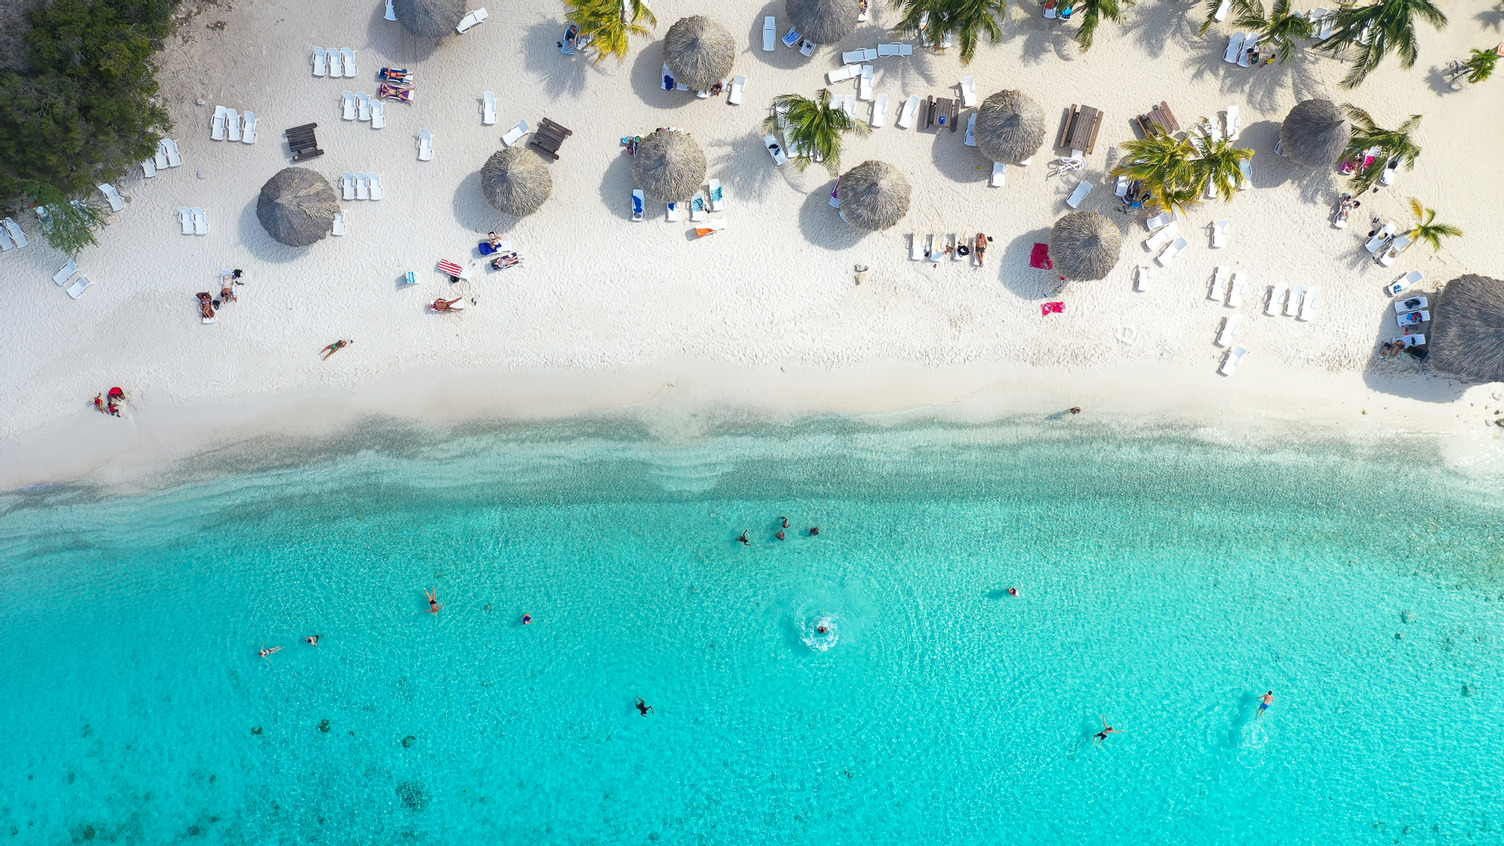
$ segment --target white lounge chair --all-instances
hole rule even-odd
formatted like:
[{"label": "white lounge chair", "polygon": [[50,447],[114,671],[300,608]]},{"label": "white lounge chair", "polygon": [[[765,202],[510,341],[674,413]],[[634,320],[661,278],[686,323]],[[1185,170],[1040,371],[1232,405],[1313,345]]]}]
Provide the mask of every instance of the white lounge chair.
[{"label": "white lounge chair", "polygon": [[1246,190],[1251,188],[1251,160],[1244,158],[1239,164],[1241,174],[1238,186],[1238,190]]},{"label": "white lounge chair", "polygon": [[153,159],[148,159],[141,162],[141,167],[143,171],[143,178],[154,178],[157,174],[157,169]]},{"label": "white lounge chair", "polygon": [[1397,315],[1396,320],[1397,324],[1402,327],[1417,325],[1421,323],[1430,321],[1431,317],[1429,311],[1425,310],[1418,310],[1407,312]]},{"label": "white lounge chair", "polygon": [[369,185],[370,200],[375,201],[379,201],[383,199],[383,187],[380,173],[368,173],[367,178]]},{"label": "white lounge chair", "polygon": [[227,113],[227,108],[220,106],[216,106],[214,115],[211,126],[211,140],[219,141],[224,140],[226,135]]},{"label": "white lounge chair", "polygon": [[1213,20],[1217,22],[1222,22],[1226,17],[1230,9],[1231,4],[1231,0],[1222,0],[1212,14]]},{"label": "white lounge chair", "polygon": [[312,47],[312,54],[313,64],[312,75],[315,77],[325,77],[327,74],[327,61],[324,49],[320,47]]},{"label": "white lounge chair", "polygon": [[334,236],[343,236],[346,232],[346,216],[344,212],[337,212],[334,217],[331,233]]},{"label": "white lounge chair", "polygon": [[763,52],[773,52],[776,47],[777,37],[775,16],[766,16],[764,20],[763,33]]},{"label": "white lounge chair", "polygon": [[1224,56],[1225,63],[1238,63],[1243,53],[1243,46],[1246,36],[1242,33],[1235,33],[1230,37],[1228,46]]},{"label": "white lounge chair", "polygon": [[75,261],[70,260],[53,276],[53,281],[56,285],[61,286],[78,270]]},{"label": "white lounge chair", "polygon": [[690,218],[691,222],[696,222],[705,220],[707,213],[707,208],[705,194],[697,190],[690,200]]},{"label": "white lounge chair", "polygon": [[197,207],[192,208],[194,234],[200,236],[208,234],[208,223],[205,209]]},{"label": "white lounge chair", "polygon": [[878,94],[874,101],[870,123],[872,128],[881,128],[885,126],[889,102],[889,96],[885,94]]},{"label": "white lounge chair", "polygon": [[1298,312],[1302,300],[1307,289],[1303,286],[1293,286],[1288,294],[1283,313],[1286,316],[1295,316]]},{"label": "white lounge chair", "polygon": [[977,120],[978,114],[974,112],[969,116],[964,142],[965,146],[976,147],[975,132],[975,125]]},{"label": "white lounge chair", "polygon": [[1190,244],[1185,238],[1181,237],[1172,242],[1157,258],[1157,262],[1162,266],[1167,266]]},{"label": "white lounge chair", "polygon": [[386,124],[385,119],[384,104],[381,100],[376,100],[371,103],[371,128],[375,130],[379,130],[384,128]]},{"label": "white lounge chair", "polygon": [[17,248],[24,248],[29,246],[29,240],[20,226],[13,218],[7,217],[0,221],[0,226],[4,227],[15,244]]},{"label": "white lounge chair", "polygon": [[177,141],[173,139],[162,139],[159,145],[160,149],[165,156],[167,168],[175,168],[181,166],[183,162]]},{"label": "white lounge chair", "polygon": [[1397,230],[1396,224],[1391,223],[1386,223],[1376,234],[1365,243],[1365,249],[1372,254],[1376,254]]},{"label": "white lounge chair", "polygon": [[1394,181],[1397,175],[1397,171],[1400,163],[1399,159],[1391,159],[1386,165],[1381,173],[1379,180],[1380,184],[1386,186],[1391,185]]},{"label": "white lounge chair", "polygon": [[329,64],[329,76],[332,78],[338,78],[343,76],[342,58],[337,48],[325,48],[325,52],[327,56]]},{"label": "white lounge chair", "polygon": [[418,161],[430,161],[432,158],[432,134],[430,130],[426,129],[420,129],[418,143]]},{"label": "white lounge chair", "polygon": [[369,184],[367,180],[367,174],[363,172],[353,172],[353,176],[355,184],[357,200],[369,200]]},{"label": "white lounge chair", "polygon": [[494,92],[486,90],[483,94],[483,100],[482,121],[483,125],[494,125],[496,118],[496,100]]},{"label": "white lounge chair", "polygon": [[901,129],[908,129],[911,124],[920,104],[920,98],[916,95],[911,95],[907,100],[901,110],[896,122],[896,126]]},{"label": "white lounge chair", "polygon": [[662,88],[666,91],[673,91],[677,87],[676,82],[668,65],[665,63],[662,67]]},{"label": "white lounge chair", "polygon": [[994,162],[991,176],[989,180],[989,187],[1003,187],[1005,183],[1006,173],[1006,164],[1001,162]]},{"label": "white lounge chair", "polygon": [[66,292],[70,298],[77,300],[85,290],[91,287],[92,283],[86,276],[80,275],[75,281],[73,285],[68,288]]},{"label": "white lounge chair", "polygon": [[166,139],[159,140],[158,148],[154,156],[155,167],[159,170],[167,169],[171,167],[168,159]]},{"label": "white lounge chair", "polygon": [[482,22],[488,18],[488,11],[484,8],[480,8],[466,15],[457,26],[457,32],[462,34]]},{"label": "white lounge chair", "polygon": [[356,77],[358,72],[357,67],[356,54],[353,48],[341,48],[340,51],[343,61],[344,78],[352,78]]},{"label": "white lounge chair", "polygon": [[1240,121],[1240,111],[1238,106],[1234,105],[1230,105],[1226,108],[1224,119],[1225,135],[1228,140],[1235,141],[1239,139],[1241,130]]},{"label": "white lounge chair", "polygon": [[1241,272],[1235,272],[1232,277],[1226,301],[1226,306],[1230,308],[1240,308],[1242,304],[1245,287],[1245,274]]},{"label": "white lounge chair", "polygon": [[680,222],[681,218],[681,205],[677,202],[670,202],[666,204],[666,218],[667,222],[674,223]]},{"label": "white lounge chair", "polygon": [[905,57],[912,56],[913,52],[913,46],[905,43],[898,43],[899,53],[897,54],[901,57]]},{"label": "white lounge chair", "polygon": [[1220,302],[1226,298],[1226,285],[1230,275],[1230,269],[1225,266],[1216,266],[1209,288],[1207,299]]},{"label": "white lounge chair", "polygon": [[931,234],[928,257],[931,262],[939,262],[945,253],[945,236],[938,234]]},{"label": "white lounge chair", "polygon": [[507,146],[513,146],[519,142],[530,130],[529,124],[524,120],[520,120],[515,126],[502,136],[502,142]]},{"label": "white lounge chair", "polygon": [[764,141],[765,147],[774,161],[776,166],[787,163],[788,158],[776,136],[769,134],[764,136]]},{"label": "white lounge chair", "polygon": [[193,215],[192,209],[184,207],[178,207],[177,211],[179,215],[182,232],[183,235],[190,235],[194,234]]},{"label": "white lounge chair", "polygon": [[367,92],[357,92],[358,120],[362,122],[370,122],[372,114],[371,100]]},{"label": "white lounge chair", "polygon": [[857,98],[863,101],[870,101],[873,97],[873,77],[874,71],[873,66],[869,64],[862,65],[861,73],[859,77]]},{"label": "white lounge chair", "polygon": [[746,82],[746,77],[739,74],[733,77],[729,90],[728,97],[728,104],[733,105],[740,105],[743,100]]},{"label": "white lounge chair", "polygon": [[1173,211],[1167,211],[1157,216],[1149,218],[1144,222],[1147,228],[1150,232],[1158,230],[1167,226],[1175,220],[1175,216]]},{"label": "white lounge chair", "polygon": [[1299,310],[1298,317],[1299,321],[1309,321],[1314,317],[1316,309],[1316,302],[1319,289],[1315,287],[1309,287],[1306,292]]},{"label": "white lounge chair", "polygon": [[978,101],[975,80],[973,76],[966,76],[959,85],[962,104],[962,108],[968,108],[975,107]]},{"label": "white lounge chair", "polygon": [[878,57],[890,57],[899,55],[898,47],[901,45],[895,43],[888,43],[886,44],[879,44],[876,49]]},{"label": "white lounge chair", "polygon": [[1429,305],[1428,298],[1421,296],[1394,302],[1394,309],[1397,314],[1406,312],[1426,309]]},{"label": "white lounge chair", "polygon": [[1236,332],[1240,325],[1242,315],[1234,314],[1224,318],[1223,324],[1216,340],[1216,345],[1224,348],[1230,346]]},{"label": "white lounge chair", "polygon": [[1413,239],[1407,232],[1394,238],[1384,250],[1378,255],[1377,260],[1381,266],[1388,267],[1392,265],[1403,251],[1411,244]]},{"label": "white lounge chair", "polygon": [[1172,222],[1162,228],[1143,243],[1148,252],[1157,252],[1179,235],[1178,223]]},{"label": "white lounge chair", "polygon": [[700,99],[707,99],[710,95],[709,89],[705,89],[696,91],[696,97]]},{"label": "white lounge chair", "polygon": [[804,57],[810,57],[817,48],[815,42],[806,39],[801,44],[799,51]]},{"label": "white lounge chair", "polygon": [[1421,271],[1416,270],[1403,275],[1388,285],[1385,289],[1390,296],[1396,296],[1417,284],[1423,280],[1423,275]]},{"label": "white lounge chair", "polygon": [[344,91],[342,94],[342,119],[348,121],[356,120],[357,114],[357,103],[354,92]]},{"label": "white lounge chair", "polygon": [[925,251],[924,244],[924,236],[918,233],[913,233],[911,236],[911,246],[910,255],[911,261],[919,261],[923,259]]},{"label": "white lounge chair", "polygon": [[1269,316],[1275,316],[1279,315],[1283,301],[1286,295],[1286,286],[1280,282],[1270,286],[1268,299],[1266,303],[1265,314]]},{"label": "white lounge chair", "polygon": [[1229,238],[1230,219],[1222,219],[1216,221],[1212,224],[1211,241],[1211,247],[1216,248],[1222,248],[1227,245]]},{"label": "white lounge chair", "polygon": [[1135,274],[1135,290],[1141,292],[1147,292],[1151,286],[1152,280],[1152,265],[1141,264],[1137,266]]},{"label": "white lounge chair", "polygon": [[1228,376],[1232,376],[1248,352],[1245,348],[1239,347],[1232,350],[1228,353],[1218,371],[1221,375]]},{"label": "white lounge chair", "polygon": [[842,60],[843,64],[848,64],[859,63],[863,61],[863,50],[858,49],[851,51],[846,51],[842,53]]},{"label": "white lounge chair", "polygon": [[1126,176],[1121,175],[1116,178],[1115,192],[1115,196],[1121,198],[1125,197],[1131,185],[1131,180]]},{"label": "white lounge chair", "polygon": [[961,254],[960,247],[967,243],[966,237],[958,233],[951,233],[948,238],[948,243],[952,247],[951,256],[953,261],[959,261],[966,257]]},{"label": "white lounge chair", "polygon": [[106,198],[113,212],[118,212],[124,209],[124,204],[116,189],[110,183],[104,183],[97,186],[100,191]]},{"label": "white lounge chair", "polygon": [[1067,205],[1072,208],[1078,208],[1082,202],[1091,191],[1094,186],[1088,181],[1082,180],[1070,196],[1066,201]]},{"label": "white lounge chair", "polygon": [[256,140],[256,131],[259,120],[252,111],[245,111],[243,118],[242,136],[241,141],[246,144],[254,144]]},{"label": "white lounge chair", "polygon": [[1394,338],[1391,343],[1398,344],[1405,348],[1416,346],[1422,346],[1426,344],[1426,338],[1425,334],[1413,333]]},{"label": "white lounge chair", "polygon": [[861,71],[861,65],[857,64],[846,64],[841,67],[827,73],[827,79],[830,84],[834,84],[852,79],[860,75]]},{"label": "white lounge chair", "polygon": [[634,189],[631,193],[632,205],[631,220],[634,222],[641,222],[645,220],[645,195],[643,191],[639,189]]},{"label": "white lounge chair", "polygon": [[724,189],[719,179],[710,179],[708,182],[708,196],[709,206],[711,211],[720,212],[724,211],[726,204]]},{"label": "white lounge chair", "polygon": [[341,172],[340,179],[342,190],[342,198],[346,201],[350,201],[355,199],[355,181],[353,175],[349,172]]},{"label": "white lounge chair", "polygon": [[857,97],[853,94],[845,94],[842,99],[842,109],[846,112],[848,116],[854,120],[857,116]]},{"label": "white lounge chair", "polygon": [[233,109],[227,109],[225,114],[227,125],[227,140],[231,142],[240,142],[241,138],[241,117],[238,111]]},{"label": "white lounge chair", "polygon": [[386,0],[386,7],[385,20],[390,21],[397,21],[398,19],[396,15],[393,0]]}]

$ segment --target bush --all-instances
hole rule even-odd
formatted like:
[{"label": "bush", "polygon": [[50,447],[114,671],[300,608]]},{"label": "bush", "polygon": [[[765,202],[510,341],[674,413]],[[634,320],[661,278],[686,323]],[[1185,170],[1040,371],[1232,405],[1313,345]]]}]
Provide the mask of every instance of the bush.
[{"label": "bush", "polygon": [[[171,125],[166,109],[150,100],[157,92],[155,55],[170,32],[177,0],[54,0],[29,12],[25,64],[20,70],[0,71],[0,205],[18,207],[30,204],[65,205],[59,199],[87,197],[100,182],[113,181],[154,153],[159,138]],[[70,223],[55,227],[64,245],[48,230],[48,241],[72,254],[94,240],[90,230],[101,219],[97,213],[79,216],[65,210]],[[79,225],[84,225],[84,237],[79,237]]]}]

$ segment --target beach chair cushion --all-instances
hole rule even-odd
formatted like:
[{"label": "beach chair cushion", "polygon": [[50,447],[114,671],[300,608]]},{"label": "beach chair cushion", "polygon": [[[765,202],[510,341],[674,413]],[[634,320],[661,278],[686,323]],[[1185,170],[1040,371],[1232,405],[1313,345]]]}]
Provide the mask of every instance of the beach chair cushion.
[{"label": "beach chair cushion", "polygon": [[430,130],[426,129],[420,129],[418,144],[418,161],[430,161],[432,158],[432,134]]},{"label": "beach chair cushion", "polygon": [[[54,275],[53,280],[56,285],[61,286],[78,270],[75,261],[70,260]],[[8,244],[8,237],[6,241]]]},{"label": "beach chair cushion", "polygon": [[708,183],[708,197],[710,209],[717,212],[724,211],[725,205],[725,195],[723,187],[719,179],[711,179]]},{"label": "beach chair cushion", "polygon": [[1241,315],[1233,314],[1225,318],[1220,332],[1216,340],[1217,346],[1225,347],[1229,347],[1241,321]]},{"label": "beach chair cushion", "polygon": [[782,146],[775,135],[769,134],[764,136],[764,141],[765,147],[775,162],[775,166],[784,164],[789,160]]},{"label": "beach chair cushion", "polygon": [[379,201],[383,199],[383,187],[380,173],[370,173],[366,175],[369,186],[369,193],[371,201]]},{"label": "beach chair cushion", "polygon": [[872,128],[883,128],[886,124],[886,117],[888,109],[889,99],[887,94],[878,94],[874,101],[870,123]]},{"label": "beach chair cushion", "polygon": [[776,22],[775,16],[765,16],[763,31],[763,44],[762,48],[764,52],[771,52],[775,50],[777,41]]}]

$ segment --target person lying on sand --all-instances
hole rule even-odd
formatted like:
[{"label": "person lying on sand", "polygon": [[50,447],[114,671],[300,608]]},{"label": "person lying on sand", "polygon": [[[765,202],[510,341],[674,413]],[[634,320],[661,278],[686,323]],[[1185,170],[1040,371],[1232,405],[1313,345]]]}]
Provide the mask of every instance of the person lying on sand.
[{"label": "person lying on sand", "polygon": [[450,300],[446,300],[441,297],[435,300],[431,305],[432,309],[438,312],[458,311],[462,309],[453,308],[454,303],[460,302],[461,298],[457,298]]},{"label": "person lying on sand", "polygon": [[327,346],[320,351],[324,353],[323,358],[325,360],[336,352],[353,343],[353,339],[347,340],[341,339]]}]

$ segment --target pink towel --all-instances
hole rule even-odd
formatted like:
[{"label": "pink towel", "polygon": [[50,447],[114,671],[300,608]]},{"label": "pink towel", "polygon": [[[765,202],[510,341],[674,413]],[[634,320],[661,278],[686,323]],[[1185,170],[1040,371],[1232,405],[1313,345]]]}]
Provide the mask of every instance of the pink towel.
[{"label": "pink towel", "polygon": [[1063,313],[1066,304],[1060,300],[1055,302],[1048,302],[1041,305],[1042,316],[1047,316],[1053,313]]},{"label": "pink towel", "polygon": [[1032,249],[1030,263],[1031,267],[1042,269],[1053,269],[1054,265],[1049,255],[1049,248],[1047,243],[1035,243]]}]

